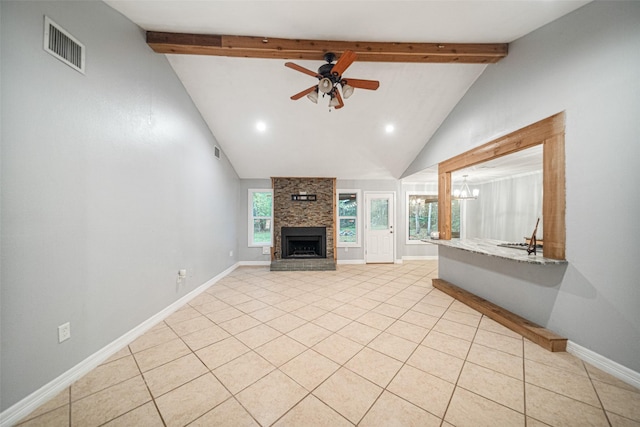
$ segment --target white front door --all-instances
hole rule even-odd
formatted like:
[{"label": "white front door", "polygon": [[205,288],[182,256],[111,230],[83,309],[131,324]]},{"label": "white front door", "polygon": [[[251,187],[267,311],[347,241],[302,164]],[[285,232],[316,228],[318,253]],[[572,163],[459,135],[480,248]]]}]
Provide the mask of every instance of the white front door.
[{"label": "white front door", "polygon": [[365,257],[365,263],[394,263],[394,201],[395,197],[394,193],[365,193]]}]

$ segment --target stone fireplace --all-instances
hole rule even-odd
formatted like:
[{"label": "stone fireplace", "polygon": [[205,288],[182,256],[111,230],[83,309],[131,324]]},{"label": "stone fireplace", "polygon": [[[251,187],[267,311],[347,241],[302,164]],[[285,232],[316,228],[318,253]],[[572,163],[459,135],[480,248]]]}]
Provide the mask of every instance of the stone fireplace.
[{"label": "stone fireplace", "polygon": [[324,263],[335,267],[335,178],[272,178],[273,190],[273,221],[274,239],[272,261],[272,268],[282,261],[296,266],[295,270],[312,268],[297,268],[305,262],[307,266]]}]

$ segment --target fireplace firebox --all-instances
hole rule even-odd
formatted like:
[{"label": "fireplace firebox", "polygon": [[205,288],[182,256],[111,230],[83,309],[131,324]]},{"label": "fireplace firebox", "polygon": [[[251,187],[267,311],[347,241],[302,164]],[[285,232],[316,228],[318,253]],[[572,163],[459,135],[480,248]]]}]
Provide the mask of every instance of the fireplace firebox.
[{"label": "fireplace firebox", "polygon": [[326,227],[281,227],[281,243],[282,241],[281,255],[282,259],[309,258],[326,258]]}]

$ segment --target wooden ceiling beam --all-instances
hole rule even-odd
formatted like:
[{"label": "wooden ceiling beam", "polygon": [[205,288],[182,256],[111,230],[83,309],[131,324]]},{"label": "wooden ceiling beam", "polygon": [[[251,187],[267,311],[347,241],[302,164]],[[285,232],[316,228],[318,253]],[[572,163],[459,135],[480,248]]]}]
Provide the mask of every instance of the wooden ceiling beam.
[{"label": "wooden ceiling beam", "polygon": [[473,64],[496,63],[508,54],[508,43],[482,44],[439,43],[356,42],[315,40],[305,40],[244,36],[191,34],[181,33],[149,32],[147,34],[147,43],[156,53],[169,54],[208,55],[217,56],[297,60],[323,60],[325,52],[334,52],[338,57],[346,50],[351,50],[357,53],[358,61],[381,62],[435,63],[469,63]]}]

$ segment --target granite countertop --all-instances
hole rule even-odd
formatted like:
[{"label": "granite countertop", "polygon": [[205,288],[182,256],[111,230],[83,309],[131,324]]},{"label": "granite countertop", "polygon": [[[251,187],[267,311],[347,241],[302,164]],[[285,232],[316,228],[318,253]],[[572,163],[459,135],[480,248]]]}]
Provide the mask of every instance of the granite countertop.
[{"label": "granite countertop", "polygon": [[474,238],[472,239],[453,239],[449,240],[427,239],[421,240],[424,242],[463,250],[475,253],[531,264],[551,264],[555,265],[568,263],[566,260],[558,260],[543,257],[541,253],[534,255],[530,255],[524,250],[498,246],[498,244],[508,243],[503,241],[491,239],[480,239]]}]

